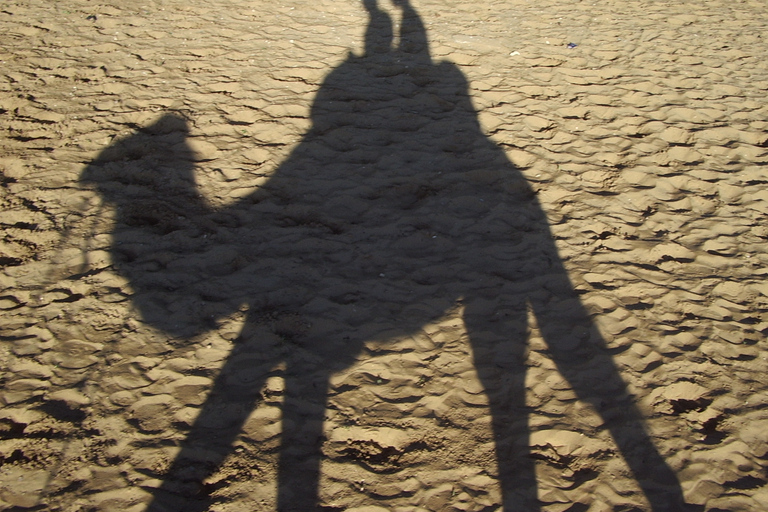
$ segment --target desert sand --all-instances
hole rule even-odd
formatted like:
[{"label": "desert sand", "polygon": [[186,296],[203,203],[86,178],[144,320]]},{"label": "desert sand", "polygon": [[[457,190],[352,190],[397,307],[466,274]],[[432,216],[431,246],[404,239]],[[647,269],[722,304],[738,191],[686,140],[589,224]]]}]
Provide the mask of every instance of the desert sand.
[{"label": "desert sand", "polygon": [[455,0],[282,2],[209,0],[65,1],[0,2],[0,227],[0,368],[0,510],[103,511],[591,511],[755,511],[768,509],[768,348],[768,101],[768,16],[761,0],[640,0],[459,2]]}]

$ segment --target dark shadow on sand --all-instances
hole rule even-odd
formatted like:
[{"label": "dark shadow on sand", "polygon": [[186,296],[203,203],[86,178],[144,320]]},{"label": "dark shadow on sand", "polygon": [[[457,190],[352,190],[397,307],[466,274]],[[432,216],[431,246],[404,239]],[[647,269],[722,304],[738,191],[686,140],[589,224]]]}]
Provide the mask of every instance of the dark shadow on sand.
[{"label": "dark shadow on sand", "polygon": [[[552,357],[581,400],[590,403],[601,415],[654,511],[681,510],[682,496],[678,481],[650,440],[641,416],[578,297],[559,258],[542,208],[520,172],[481,131],[462,71],[450,62],[432,62],[422,20],[406,0],[398,2],[404,14],[399,46],[393,47],[393,25],[388,14],[368,0],[369,19],[363,56],[351,56],[329,74],[318,91],[311,112],[312,129],[265,185],[227,208],[213,209],[202,200],[195,184],[192,153],[186,142],[187,120],[173,113],[107,148],[82,174],[82,183],[94,187],[116,212],[111,251],[116,271],[127,278],[136,292],[132,299],[145,322],[175,338],[189,338],[215,328],[215,321],[247,305],[250,320],[271,311],[290,315],[307,328],[294,329],[279,349],[273,338],[251,333],[248,321],[179,453],[147,510],[202,511],[209,505],[201,484],[227,456],[248,415],[257,407],[263,382],[276,365],[284,363],[285,388],[278,488],[279,511],[290,512],[319,510],[318,485],[322,427],[330,375],[354,363],[365,340],[413,333],[461,303],[477,370],[490,401],[504,511],[539,511],[533,462],[529,454],[524,385],[527,312],[533,310]],[[208,453],[206,465],[199,462],[201,452]]]}]

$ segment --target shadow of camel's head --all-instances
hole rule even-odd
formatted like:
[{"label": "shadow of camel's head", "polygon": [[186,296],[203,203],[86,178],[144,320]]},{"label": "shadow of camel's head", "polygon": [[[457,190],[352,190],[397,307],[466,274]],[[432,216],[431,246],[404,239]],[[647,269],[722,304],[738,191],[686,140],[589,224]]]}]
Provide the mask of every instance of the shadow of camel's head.
[{"label": "shadow of camel's head", "polygon": [[195,195],[195,185],[193,169],[194,154],[186,141],[189,131],[189,121],[178,113],[166,113],[151,125],[140,127],[130,135],[123,138],[118,138],[84,169],[79,178],[81,185],[95,188],[106,202],[119,208],[127,205],[137,199],[148,197],[186,195]]}]

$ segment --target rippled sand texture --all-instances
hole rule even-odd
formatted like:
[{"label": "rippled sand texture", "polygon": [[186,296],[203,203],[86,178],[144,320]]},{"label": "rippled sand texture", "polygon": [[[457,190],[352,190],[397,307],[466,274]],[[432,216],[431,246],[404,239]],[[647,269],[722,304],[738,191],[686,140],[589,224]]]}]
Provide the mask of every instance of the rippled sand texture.
[{"label": "rippled sand texture", "polygon": [[[209,224],[189,227],[179,209],[137,211],[135,227],[156,226],[152,239],[124,240],[128,259],[131,243],[160,243],[147,272],[162,268],[171,301],[153,312],[117,261],[116,223],[126,221],[82,173],[101,158],[120,163],[152,158],[171,167],[185,161],[200,194],[189,199],[201,209],[232,211],[259,195],[311,129],[310,108],[324,79],[353,53],[361,56],[368,17],[361,1],[286,2],[201,0],[29,2],[0,1],[0,227],[0,365],[3,371],[0,416],[0,510],[143,511],[162,493],[192,496],[213,511],[276,511],[279,458],[290,452],[279,441],[286,424],[284,367],[267,365],[303,337],[353,327],[369,337],[330,378],[321,449],[318,509],[342,511],[489,511],[502,509],[496,453],[524,453],[536,471],[538,505],[521,505],[521,510],[564,511],[650,510],[646,484],[637,481],[625,459],[640,460],[644,455],[618,448],[623,438],[637,435],[638,425],[621,426],[630,409],[583,400],[587,382],[599,389],[601,376],[577,369],[566,381],[546,344],[546,327],[531,312],[524,361],[524,401],[516,438],[502,442],[494,436],[489,400],[498,390],[484,389],[473,356],[461,300],[451,307],[394,294],[390,301],[350,317],[317,314],[311,321],[282,305],[291,301],[273,288],[256,315],[252,301],[247,335],[269,341],[231,376],[260,383],[258,406],[248,416],[229,453],[197,451],[194,467],[208,465],[201,488],[190,491],[168,475],[241,332],[247,310],[219,283],[199,302],[175,292],[172,269],[183,266],[179,254],[205,239],[228,241],[193,260],[222,282],[250,264],[231,248],[242,242],[228,218],[204,217]],[[420,0],[414,5],[424,22],[434,62],[454,62],[465,78],[483,131],[527,180],[546,215],[561,260],[597,331],[573,336],[606,342],[600,357],[614,362],[627,386],[619,400],[635,402],[651,439],[679,480],[691,511],[751,511],[768,509],[768,392],[765,336],[768,331],[768,102],[768,20],[764,1],[494,1]],[[343,233],[366,215],[366,202],[339,199],[331,216],[349,223],[324,224],[310,211],[288,205],[272,211],[283,227]],[[464,254],[466,248],[451,245],[452,216],[424,226],[414,222],[401,250]],[[505,317],[509,303],[487,295],[484,283],[461,270],[461,295],[482,297],[492,317]],[[429,181],[381,192],[407,210],[433,193]],[[430,320],[415,330],[382,320],[405,307]],[[478,187],[507,183],[487,164],[471,174]],[[425,283],[451,273],[446,259],[422,271]],[[326,311],[349,313],[350,294],[341,288]],[[246,236],[278,251],[287,248],[255,228]],[[479,237],[477,251],[503,255],[495,240]],[[322,253],[328,249],[290,239],[291,250]],[[460,159],[466,140],[447,140],[446,151]],[[343,132],[328,151],[354,152]],[[491,323],[473,328],[479,337],[497,335]],[[410,165],[400,153],[382,166]],[[562,302],[564,318],[581,306]],[[159,205],[170,189],[156,188]]]}]

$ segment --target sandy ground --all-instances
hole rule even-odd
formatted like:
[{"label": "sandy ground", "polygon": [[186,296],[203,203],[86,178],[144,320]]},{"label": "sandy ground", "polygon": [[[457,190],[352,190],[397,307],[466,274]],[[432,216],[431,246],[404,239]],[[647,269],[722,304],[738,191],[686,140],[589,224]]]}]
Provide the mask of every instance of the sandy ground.
[{"label": "sandy ground", "polygon": [[418,0],[412,7],[349,1],[287,2],[196,0],[0,2],[0,179],[0,366],[0,510],[388,511],[754,511],[768,509],[768,392],[765,335],[768,330],[768,103],[768,18],[763,1],[596,0],[591,2]]}]

